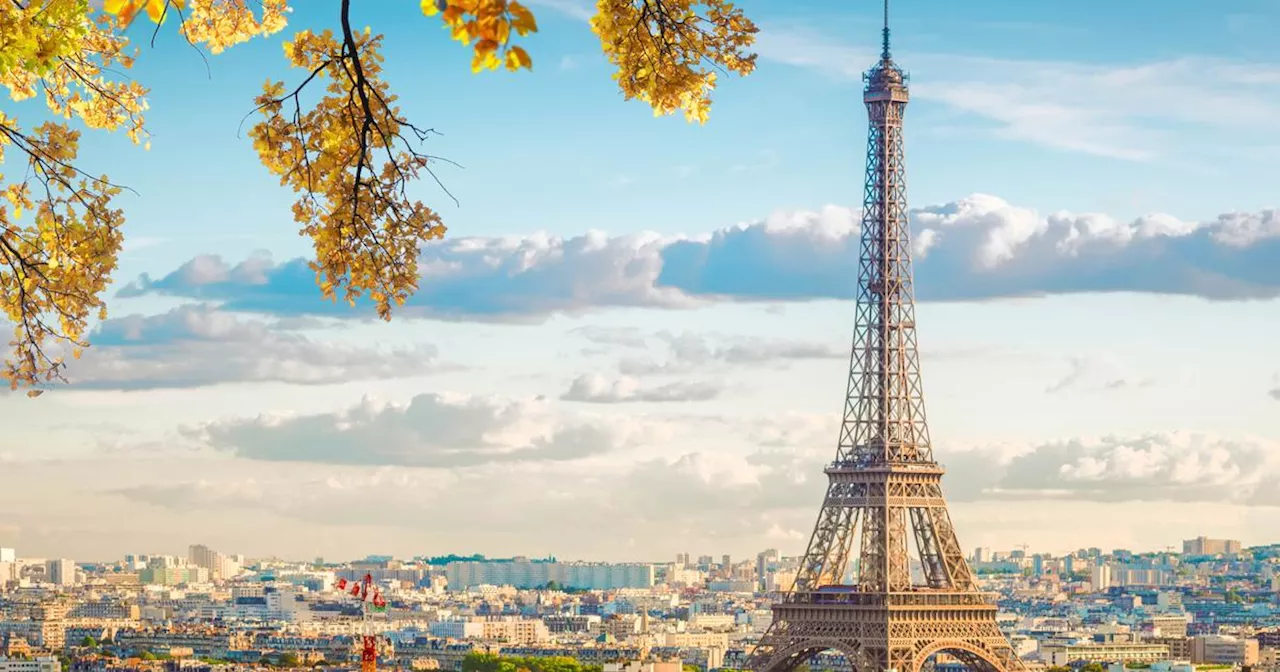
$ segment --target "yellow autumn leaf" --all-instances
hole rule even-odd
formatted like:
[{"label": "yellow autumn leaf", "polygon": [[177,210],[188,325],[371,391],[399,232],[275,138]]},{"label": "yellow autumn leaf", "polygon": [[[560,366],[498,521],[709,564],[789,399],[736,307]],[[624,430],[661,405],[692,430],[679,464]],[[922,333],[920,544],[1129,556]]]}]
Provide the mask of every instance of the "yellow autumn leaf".
[{"label": "yellow autumn leaf", "polygon": [[513,0],[509,5],[508,9],[512,18],[511,23],[512,27],[521,37],[537,31],[537,24],[534,16],[530,10],[523,5]]},{"label": "yellow autumn leaf", "polygon": [[167,0],[147,0],[145,10],[149,18],[154,22],[160,22],[166,14],[167,8]]},{"label": "yellow autumn leaf", "polygon": [[525,50],[518,46],[513,46],[506,52],[506,64],[508,69],[514,71],[522,68],[531,69],[531,59]]}]

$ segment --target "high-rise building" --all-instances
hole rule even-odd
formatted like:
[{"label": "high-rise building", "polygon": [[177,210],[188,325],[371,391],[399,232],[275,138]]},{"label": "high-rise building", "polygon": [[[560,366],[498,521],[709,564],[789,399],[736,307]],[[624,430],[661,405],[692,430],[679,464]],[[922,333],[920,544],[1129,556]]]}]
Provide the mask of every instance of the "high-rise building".
[{"label": "high-rise building", "polygon": [[1094,591],[1100,591],[1105,590],[1111,587],[1113,583],[1111,565],[1100,563],[1092,568],[1091,584]]},{"label": "high-rise building", "polygon": [[1242,544],[1238,540],[1220,539],[1212,539],[1202,536],[1183,542],[1183,554],[1190,555],[1230,555],[1239,554],[1242,550]]},{"label": "high-rise building", "polygon": [[56,559],[47,561],[46,566],[46,575],[50,583],[61,586],[70,586],[76,584],[76,566],[73,560],[66,559]]},{"label": "high-rise building", "polygon": [[1257,664],[1259,657],[1259,642],[1255,639],[1244,639],[1223,635],[1205,635],[1194,637],[1191,641],[1191,662],[1195,664],[1251,666]]},{"label": "high-rise building", "polygon": [[0,562],[5,563],[16,563],[17,557],[15,549],[11,548],[6,548],[0,547]]},{"label": "high-rise building", "polygon": [[764,592],[768,590],[768,577],[770,572],[774,569],[778,562],[780,556],[776,549],[767,549],[757,555],[756,570],[757,587],[759,591]]},{"label": "high-rise building", "polygon": [[237,561],[236,557],[222,554],[203,545],[193,545],[189,547],[188,560],[192,566],[204,568],[208,571],[209,578],[215,580],[232,578],[240,573],[241,563]]}]

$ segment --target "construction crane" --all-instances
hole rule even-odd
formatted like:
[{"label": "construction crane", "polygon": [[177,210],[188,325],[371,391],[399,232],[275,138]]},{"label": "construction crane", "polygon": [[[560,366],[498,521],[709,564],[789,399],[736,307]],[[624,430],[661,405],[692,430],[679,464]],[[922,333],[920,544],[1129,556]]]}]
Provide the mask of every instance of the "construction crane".
[{"label": "construction crane", "polygon": [[386,610],[386,603],[370,574],[366,573],[361,580],[352,582],[340,578],[334,586],[337,590],[360,600],[362,625],[361,640],[361,672],[376,672],[379,640],[373,629],[372,613]]}]

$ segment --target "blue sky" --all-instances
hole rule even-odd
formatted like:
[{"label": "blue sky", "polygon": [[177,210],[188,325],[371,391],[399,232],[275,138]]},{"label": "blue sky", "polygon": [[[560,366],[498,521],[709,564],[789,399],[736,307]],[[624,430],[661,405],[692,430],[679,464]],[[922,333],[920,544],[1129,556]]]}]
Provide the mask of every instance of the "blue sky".
[{"label": "blue sky", "polygon": [[[169,32],[142,53],[135,75],[152,88],[149,153],[115,136],[88,135],[84,163],[139,191],[124,197],[129,237],[105,323],[73,386],[37,400],[0,396],[0,421],[20,424],[0,460],[29,483],[0,497],[0,543],[36,554],[100,557],[204,543],[239,552],[358,557],[370,552],[553,553],[564,558],[661,558],[677,552],[800,552],[822,494],[820,465],[833,454],[847,348],[866,126],[859,77],[878,51],[879,6],[872,2],[743,3],[761,28],[757,73],[722,81],[709,125],[655,118],[641,102],[623,103],[585,20],[590,8],[571,0],[539,1],[533,73],[470,75],[468,54],[410,2],[362,3],[357,20],[386,33],[386,74],[408,118],[441,131],[428,150],[466,166],[439,170],[459,206],[430,183],[416,189],[450,226],[449,240],[425,252],[423,290],[404,318],[387,325],[323,304],[294,259],[309,252],[288,215],[291,198],[260,165],[240,125],[264,79],[298,80],[284,65],[278,35],[203,59]],[[1098,545],[1158,548],[1201,533],[1269,543],[1279,534],[1270,486],[1280,479],[1280,345],[1280,222],[1274,188],[1280,139],[1280,53],[1271,37],[1280,22],[1275,0],[1033,3],[921,0],[894,6],[894,56],[913,76],[907,135],[926,385],[938,459],[948,466],[962,544],[1059,550]],[[333,26],[337,2],[307,0],[284,31]]]}]

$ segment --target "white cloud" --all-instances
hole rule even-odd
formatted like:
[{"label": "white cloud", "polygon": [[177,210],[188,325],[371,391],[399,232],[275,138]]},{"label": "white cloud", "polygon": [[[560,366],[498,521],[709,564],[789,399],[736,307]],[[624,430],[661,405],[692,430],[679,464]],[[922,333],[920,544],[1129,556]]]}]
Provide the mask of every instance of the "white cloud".
[{"label": "white cloud", "polygon": [[1172,501],[1227,502],[1256,505],[1280,506],[1280,498],[1272,486],[1280,477],[1280,444],[1273,440],[1257,439],[1230,440],[1196,433],[1174,432],[1131,437],[1110,437],[1065,441],[1042,445],[1003,460],[999,480],[991,484],[985,494],[1034,498],[1047,496],[1100,501]]},{"label": "white cloud", "polygon": [[[439,359],[436,347],[427,345],[388,350],[314,340],[289,328],[309,326],[304,324],[271,324],[226,313],[204,303],[181,306],[161,314],[143,316],[138,314],[106,320],[97,327],[90,338],[92,345],[79,361],[69,363],[68,378],[76,388],[105,389],[143,389],[199,387],[213,384],[274,381],[307,385],[422,375],[448,369]],[[186,271],[189,276],[223,276],[222,272],[208,264],[194,264]]]},{"label": "white cloud", "polygon": [[[618,407],[426,393],[402,405],[366,401],[340,412],[231,418],[191,428],[181,440],[121,434],[100,449],[58,460],[35,451],[10,450],[3,467],[16,487],[0,490],[0,523],[22,529],[5,542],[43,549],[72,548],[96,558],[149,548],[159,551],[199,541],[242,552],[357,556],[364,553],[554,553],[562,557],[658,559],[670,551],[748,552],[769,545],[799,553],[827,486],[822,467],[834,457],[839,418],[831,413],[789,412],[775,400],[763,411],[732,405],[659,404],[609,413]],[[942,434],[934,451],[948,471],[944,484],[964,540],[1022,541],[1027,529],[1032,543],[1102,543],[1179,511],[1264,511],[1280,503],[1271,486],[1280,479],[1280,444],[1270,440],[1170,432],[1107,437],[960,446]],[[1064,500],[1081,512],[1125,502],[1125,513],[1081,538],[1059,513]],[[660,343],[650,332],[598,328],[578,331],[632,350]],[[1084,357],[1087,374],[1073,389],[1094,390],[1114,377],[1133,377],[1092,357]],[[626,399],[656,382],[645,379],[628,388],[602,387],[604,396]],[[1276,529],[1263,521],[1250,523],[1253,535]],[[1001,527],[1007,516],[1019,517],[1015,527]],[[289,528],[290,536],[268,531]]]},{"label": "white cloud", "polygon": [[[376,524],[407,532],[420,529],[428,518],[435,549],[464,549],[512,553],[551,550],[591,557],[617,557],[616,547],[630,539],[645,539],[655,549],[691,543],[714,547],[756,548],[772,539],[788,543],[788,552],[798,552],[813,523],[827,483],[821,471],[835,450],[814,448],[817,437],[831,438],[834,417],[728,422],[726,426],[747,426],[745,433],[728,432],[726,445],[667,457],[637,460],[650,446],[638,442],[623,458],[602,462],[497,462],[460,469],[431,469],[353,465],[327,474],[303,463],[286,473],[265,465],[247,477],[244,469],[210,470],[214,475],[184,482],[159,484],[139,482],[110,490],[128,500],[178,512],[244,510],[326,525]],[[1199,434],[1171,432],[1125,437],[1068,440],[1032,445],[948,449],[939,456],[948,469],[943,488],[956,510],[993,506],[1040,512],[1037,524],[1065,532],[1076,524],[1055,515],[1052,502],[1070,500],[1077,507],[1126,502],[1129,509],[1160,517],[1181,505],[1259,507],[1280,505],[1272,486],[1280,477],[1280,445],[1274,441],[1225,439]],[[745,440],[747,436],[772,437],[772,447]],[[564,530],[595,529],[594,535],[571,535]],[[1164,509],[1142,509],[1143,502],[1163,502]],[[485,528],[485,542],[474,536],[477,525]],[[284,430],[276,438],[284,442],[296,436]],[[736,452],[727,445],[736,442],[744,447]],[[965,539],[976,532],[960,528]],[[1142,518],[1127,521],[1141,527]]]},{"label": "white cloud", "polygon": [[635,379],[627,376],[611,379],[599,374],[585,374],[575,379],[568,390],[561,396],[561,400],[591,403],[664,402],[684,402],[707,401],[719,396],[724,387],[719,383],[708,381],[677,381],[664,384],[645,386]]},{"label": "white cloud", "polygon": [[823,343],[788,340],[778,340],[750,337],[712,337],[686,332],[675,334],[666,331],[653,334],[651,338],[665,345],[669,353],[667,359],[659,361],[649,357],[627,356],[621,359],[618,365],[620,373],[631,376],[642,376],[685,373],[708,369],[728,369],[739,366],[752,365],[784,364],[791,361],[848,357],[848,352]]},{"label": "white cloud", "polygon": [[[609,307],[691,308],[719,301],[779,302],[852,297],[856,287],[849,273],[859,254],[859,215],[845,208],[830,206],[819,211],[779,212],[761,221],[720,229],[710,234],[672,238],[648,234],[611,237],[597,231],[566,239],[539,234],[522,237],[457,238],[426,246],[421,259],[422,286],[400,314],[471,321],[539,321],[558,313],[574,314]],[[1223,300],[1280,297],[1280,277],[1274,273],[1274,258],[1280,251],[1280,210],[1226,214],[1205,223],[1188,222],[1165,214],[1150,214],[1126,222],[1098,213],[1057,212],[1045,215],[989,195],[977,194],[953,202],[912,211],[912,229],[926,254],[914,264],[919,300],[974,300],[1035,295],[1125,291],[1188,295]],[[234,266],[215,256],[200,256],[159,280],[143,276],[120,291],[122,297],[156,294],[219,301],[224,309],[291,315],[368,316],[367,308],[353,310],[321,300],[304,258],[276,264],[257,256]]]},{"label": "white cloud", "polygon": [[359,404],[340,412],[293,416],[262,415],[256,418],[217,421],[184,430],[187,436],[217,450],[254,460],[322,463],[345,465],[394,465],[447,468],[513,462],[570,461],[605,454],[628,445],[643,435],[644,427],[636,423],[606,422],[584,417],[566,417],[538,401],[506,400],[465,395],[421,394],[406,404],[382,403],[367,397]]}]

